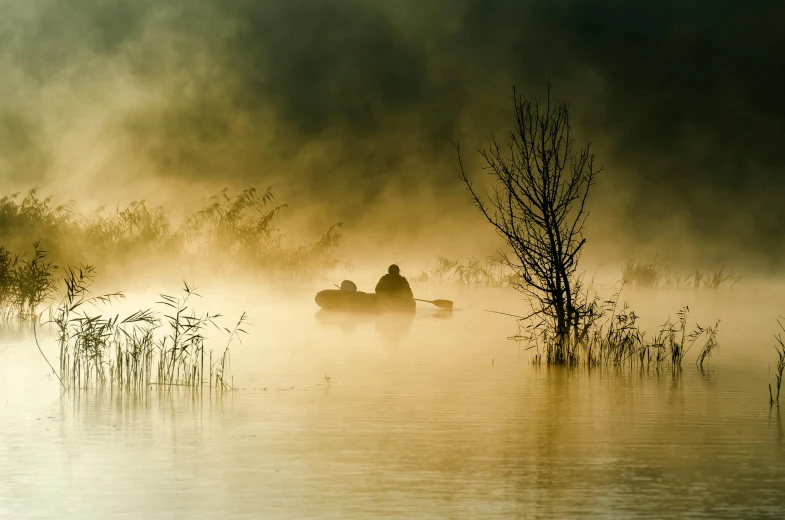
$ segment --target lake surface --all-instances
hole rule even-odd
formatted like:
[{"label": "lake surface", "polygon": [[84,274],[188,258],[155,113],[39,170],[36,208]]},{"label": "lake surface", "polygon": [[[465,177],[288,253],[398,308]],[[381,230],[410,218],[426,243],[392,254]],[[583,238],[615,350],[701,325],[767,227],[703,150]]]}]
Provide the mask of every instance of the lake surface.
[{"label": "lake surface", "polygon": [[[15,325],[0,330],[0,519],[315,518],[785,518],[785,434],[781,410],[769,408],[767,384],[773,380],[775,317],[785,311],[785,293],[777,288],[740,286],[720,291],[628,291],[626,297],[649,329],[687,303],[699,324],[707,325],[721,317],[720,349],[703,374],[695,368],[692,351],[681,373],[547,368],[531,366],[531,353],[506,338],[518,332],[513,319],[483,310],[517,311],[519,295],[503,290],[420,289],[420,296],[454,298],[457,310],[445,314],[420,303],[413,319],[390,316],[355,318],[319,313],[312,299],[314,288],[259,293],[239,288],[216,297],[206,290],[199,306],[233,315],[245,309],[252,319],[251,334],[231,348],[235,391],[219,396],[178,388],[152,389],[143,395],[96,389],[63,393],[36,349],[30,329]],[[40,341],[53,360],[51,332],[44,331]],[[139,293],[126,306],[155,301],[152,296]]]}]

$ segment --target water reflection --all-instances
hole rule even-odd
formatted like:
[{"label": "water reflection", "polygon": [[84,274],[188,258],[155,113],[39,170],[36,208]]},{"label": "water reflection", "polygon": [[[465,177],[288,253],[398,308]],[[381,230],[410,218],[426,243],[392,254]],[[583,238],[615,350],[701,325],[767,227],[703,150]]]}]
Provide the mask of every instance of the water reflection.
[{"label": "water reflection", "polygon": [[333,311],[322,309],[318,309],[314,315],[317,323],[324,327],[333,328],[337,328],[345,332],[351,332],[357,330],[358,328],[374,321],[375,317],[374,313],[363,313],[349,312]]},{"label": "water reflection", "polygon": [[453,309],[436,309],[431,311],[430,316],[437,319],[446,320],[452,319],[454,311]]},{"label": "water reflection", "polygon": [[232,367],[239,390],[218,396],[177,387],[149,388],[140,393],[102,389],[61,393],[57,382],[45,379],[47,369],[34,345],[25,339],[0,351],[0,518],[454,518],[699,517],[782,518],[785,510],[785,448],[780,410],[768,408],[767,365],[737,368],[740,360],[749,360],[750,347],[724,343],[719,362],[703,373],[687,362],[682,372],[532,367],[530,354],[505,338],[516,328],[507,318],[471,310],[451,311],[421,308],[412,316],[315,312],[310,305],[277,305],[257,320],[253,335],[232,349]]},{"label": "water reflection", "polygon": [[335,311],[320,309],[315,313],[315,321],[321,326],[327,328],[336,328],[346,334],[354,334],[371,324],[378,337],[385,345],[395,345],[400,343],[407,335],[416,319],[452,320],[454,311],[450,309],[418,309],[416,313],[408,312],[389,312],[383,313]]},{"label": "water reflection", "polygon": [[345,332],[353,332],[372,324],[377,332],[384,334],[390,334],[401,336],[410,329],[415,317],[415,313],[407,312],[395,312],[381,313],[333,311],[321,309],[315,313],[315,319],[321,326],[337,328]]}]

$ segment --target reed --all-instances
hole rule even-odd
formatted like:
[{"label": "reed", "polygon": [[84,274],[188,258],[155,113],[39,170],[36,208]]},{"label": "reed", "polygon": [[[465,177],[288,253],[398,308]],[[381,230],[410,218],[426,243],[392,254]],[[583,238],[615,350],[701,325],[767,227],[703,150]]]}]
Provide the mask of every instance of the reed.
[{"label": "reed", "polygon": [[733,269],[728,270],[724,267],[708,272],[698,269],[686,275],[682,272],[663,265],[657,259],[647,262],[637,262],[633,259],[626,262],[622,268],[622,279],[625,284],[631,287],[687,288],[698,289],[718,289],[726,287],[732,287],[741,281],[741,277],[736,274]]},{"label": "reed", "polygon": [[700,370],[703,370],[704,363],[713,353],[719,349],[719,343],[717,339],[717,335],[720,321],[718,320],[714,326],[703,329],[696,325],[696,332],[703,336],[704,341],[698,354],[696,361],[696,363]]},{"label": "reed", "polygon": [[202,206],[180,222],[174,222],[163,207],[149,207],[144,201],[131,202],[127,207],[108,211],[104,207],[91,214],[80,214],[74,210],[74,204],[54,205],[51,198],[41,198],[35,188],[20,199],[19,193],[0,198],[0,242],[10,251],[26,253],[32,238],[50,253],[53,262],[59,265],[101,264],[104,270],[126,274],[131,266],[159,260],[159,264],[175,265],[190,270],[225,274],[231,272],[252,273],[267,277],[321,277],[338,266],[335,252],[341,240],[341,223],[334,224],[320,237],[314,241],[290,245],[280,225],[282,215],[287,206],[276,202],[270,188],[260,193],[253,187],[234,194],[225,189],[204,202]]},{"label": "reed", "polygon": [[38,242],[33,244],[34,252],[31,259],[27,259],[11,253],[0,245],[0,316],[4,319],[30,320],[38,317],[39,308],[51,298],[56,288],[56,281],[55,274],[57,267],[48,260],[48,252],[43,250]]},{"label": "reed", "polygon": [[[124,317],[96,312],[125,296],[119,292],[94,296],[90,291],[95,272],[91,266],[66,269],[60,301],[49,323],[56,329],[59,352],[59,371],[56,375],[66,389],[111,385],[118,388],[140,389],[155,385],[183,386],[198,389],[206,386],[220,391],[231,389],[230,360],[230,345],[246,332],[247,316],[243,313],[232,329],[224,328],[218,324],[219,314],[197,313],[191,301],[198,296],[186,283],[180,296],[160,295],[159,309],[153,308],[138,310]],[[216,352],[206,346],[206,329],[214,329],[228,334],[228,340],[222,351]]]},{"label": "reed", "polygon": [[694,348],[700,345],[695,364],[702,370],[706,362],[720,348],[717,337],[719,321],[713,327],[703,327],[697,324],[690,329],[688,322],[689,308],[685,306],[677,312],[675,321],[669,318],[650,335],[638,326],[638,315],[625,304],[619,304],[620,292],[616,292],[609,300],[601,301],[595,298],[585,308],[583,325],[577,336],[577,341],[572,338],[559,338],[550,320],[535,316],[523,318],[529,321],[528,325],[519,325],[519,333],[514,339],[528,342],[530,348],[535,350],[533,364],[540,364],[597,367],[681,370],[685,357]]},{"label": "reed", "polygon": [[664,269],[656,260],[645,263],[636,261],[633,259],[626,262],[622,269],[622,280],[624,284],[633,287],[655,287],[660,283],[664,276]]},{"label": "reed", "polygon": [[[777,365],[775,369],[776,387],[776,394],[773,393],[771,385],[769,383],[770,405],[779,404],[779,400],[783,377],[783,373],[785,370],[785,341],[782,337],[780,332],[775,337],[777,344],[775,347],[778,357]],[[785,327],[782,321],[784,318],[780,317],[777,321],[779,326],[782,331],[785,331]]]},{"label": "reed", "polygon": [[[726,272],[724,266],[718,270],[713,271],[706,276],[703,283],[703,287],[707,288],[716,289],[726,286],[731,287],[740,281],[740,277],[735,274],[732,269]],[[693,284],[697,289],[698,285]]]},{"label": "reed", "polygon": [[[585,344],[576,346],[572,354],[573,364],[579,364],[581,360],[581,355],[585,350],[585,364],[589,366],[620,366],[633,361],[636,351],[640,350],[642,354],[643,334],[637,325],[638,316],[625,304],[619,310],[617,302],[619,298],[615,297],[606,303],[609,308],[609,318],[603,323],[599,323],[584,340]],[[640,360],[642,364],[645,355],[641,355]]]},{"label": "reed", "polygon": [[410,279],[411,282],[416,284],[441,286],[446,285],[485,287],[500,287],[512,285],[515,278],[514,274],[501,259],[495,256],[491,256],[483,260],[472,257],[462,261],[441,256],[436,256],[436,264]]}]

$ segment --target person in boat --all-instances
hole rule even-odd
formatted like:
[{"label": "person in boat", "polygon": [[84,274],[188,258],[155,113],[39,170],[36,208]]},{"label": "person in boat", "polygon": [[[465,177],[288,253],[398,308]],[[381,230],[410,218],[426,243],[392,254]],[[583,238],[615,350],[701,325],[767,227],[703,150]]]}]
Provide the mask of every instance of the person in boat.
[{"label": "person in boat", "polygon": [[409,302],[414,303],[412,291],[406,278],[400,275],[400,267],[394,264],[388,267],[388,273],[381,278],[377,284],[375,290],[376,294],[382,296],[386,299],[399,300],[403,302]]}]

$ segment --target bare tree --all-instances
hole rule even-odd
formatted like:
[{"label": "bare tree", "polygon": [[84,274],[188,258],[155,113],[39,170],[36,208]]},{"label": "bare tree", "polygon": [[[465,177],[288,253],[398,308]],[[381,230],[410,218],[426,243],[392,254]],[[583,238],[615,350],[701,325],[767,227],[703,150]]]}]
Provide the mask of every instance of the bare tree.
[{"label": "bare tree", "polygon": [[520,95],[513,89],[515,124],[506,143],[500,144],[495,137],[490,137],[488,149],[480,150],[486,172],[492,177],[493,189],[481,192],[476,188],[465,168],[459,145],[456,146],[462,179],[466,185],[476,206],[504,239],[515,255],[501,254],[507,264],[518,276],[517,288],[529,296],[534,306],[535,315],[543,316],[549,332],[548,362],[567,363],[574,361],[575,347],[584,340],[594,314],[594,307],[582,290],[577,269],[582,248],[586,242],[583,231],[587,217],[586,200],[595,177],[603,168],[596,166],[590,143],[578,147],[572,138],[568,104],[551,98],[549,85],[547,99]]}]

